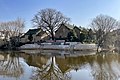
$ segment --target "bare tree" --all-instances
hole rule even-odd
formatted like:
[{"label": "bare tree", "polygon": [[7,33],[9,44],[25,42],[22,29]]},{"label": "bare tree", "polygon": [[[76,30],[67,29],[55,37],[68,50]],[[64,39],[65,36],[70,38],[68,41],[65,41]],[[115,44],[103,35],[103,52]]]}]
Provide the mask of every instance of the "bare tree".
[{"label": "bare tree", "polygon": [[8,46],[6,47],[11,49],[13,46],[15,49],[16,43],[17,45],[20,39],[20,36],[25,26],[24,23],[25,22],[21,19],[19,18],[13,21],[3,22],[0,23],[0,31],[4,38],[5,44],[2,45],[6,45]]},{"label": "bare tree", "polygon": [[69,21],[70,19],[64,16],[61,12],[54,9],[52,9],[46,8],[48,9],[43,9],[36,14],[32,20],[32,22],[33,22],[35,26],[39,27],[45,30],[51,35],[52,39],[53,41],[54,39],[55,31],[59,26],[61,23],[65,23]]},{"label": "bare tree", "polygon": [[24,21],[22,19],[18,18],[18,19],[14,21],[2,22],[0,24],[0,31],[2,31],[4,35],[5,38],[4,39],[6,40],[10,38],[10,37],[19,36],[22,32],[24,28]]},{"label": "bare tree", "polygon": [[105,15],[98,15],[97,17],[92,20],[91,26],[96,33],[96,40],[98,47],[97,48],[97,52],[100,46],[101,47],[106,46],[104,45],[107,41],[108,43],[111,39],[112,38],[108,37],[111,31],[115,29],[116,28],[118,24],[117,20],[112,17]]}]

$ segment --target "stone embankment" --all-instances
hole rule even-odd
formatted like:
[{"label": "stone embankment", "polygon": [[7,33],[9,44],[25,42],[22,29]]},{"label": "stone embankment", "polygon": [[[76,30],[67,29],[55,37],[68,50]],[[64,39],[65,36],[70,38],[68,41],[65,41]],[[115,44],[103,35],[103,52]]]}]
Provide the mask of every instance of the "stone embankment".
[{"label": "stone embankment", "polygon": [[63,45],[65,44],[57,45],[53,45],[50,43],[42,43],[41,45],[35,44],[37,43],[33,44],[26,44],[20,47],[19,48],[19,49],[26,50],[26,49],[31,50],[39,49],[48,50],[78,50],[76,51],[83,50],[96,50],[97,47],[96,44],[83,44],[75,42],[66,42],[70,44],[68,45]]}]

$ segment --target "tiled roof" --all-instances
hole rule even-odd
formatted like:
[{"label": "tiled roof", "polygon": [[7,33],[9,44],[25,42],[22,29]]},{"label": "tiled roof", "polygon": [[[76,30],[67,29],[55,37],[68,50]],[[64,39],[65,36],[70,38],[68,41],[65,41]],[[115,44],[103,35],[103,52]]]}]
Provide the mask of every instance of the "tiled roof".
[{"label": "tiled roof", "polygon": [[64,24],[67,28],[72,29],[74,28],[74,25],[68,24]]},{"label": "tiled roof", "polygon": [[30,35],[33,34],[31,35],[36,34],[40,31],[40,28],[36,29],[28,29],[30,30],[26,33],[24,34],[26,35]]},{"label": "tiled roof", "polygon": [[74,29],[77,28],[75,29],[81,30],[79,27],[75,26]]},{"label": "tiled roof", "polygon": [[[60,27],[63,25],[67,28],[67,29],[72,30],[77,27],[77,29],[81,30],[79,28],[79,27],[69,24],[61,24]],[[59,29],[59,28],[55,31],[56,33]]]},{"label": "tiled roof", "polygon": [[64,25],[68,28],[72,30],[72,29],[76,28],[80,30],[80,28],[74,25],[68,24],[62,24]]},{"label": "tiled roof", "polygon": [[26,36],[24,35],[29,35],[33,34],[31,35],[36,34],[37,36],[37,33],[42,29],[39,28],[37,29],[30,29],[22,36],[20,37],[23,38]]}]

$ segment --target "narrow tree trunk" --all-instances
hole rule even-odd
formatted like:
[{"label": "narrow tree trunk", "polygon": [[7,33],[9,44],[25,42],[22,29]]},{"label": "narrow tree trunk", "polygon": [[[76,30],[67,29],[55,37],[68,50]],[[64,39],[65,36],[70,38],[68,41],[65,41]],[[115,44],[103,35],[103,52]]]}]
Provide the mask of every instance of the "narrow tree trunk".
[{"label": "narrow tree trunk", "polygon": [[100,41],[97,46],[97,53],[99,51],[100,43]]},{"label": "narrow tree trunk", "polygon": [[97,53],[99,49],[99,46],[97,46]]},{"label": "narrow tree trunk", "polygon": [[51,34],[52,40],[56,39],[54,37],[54,33],[52,31]]}]

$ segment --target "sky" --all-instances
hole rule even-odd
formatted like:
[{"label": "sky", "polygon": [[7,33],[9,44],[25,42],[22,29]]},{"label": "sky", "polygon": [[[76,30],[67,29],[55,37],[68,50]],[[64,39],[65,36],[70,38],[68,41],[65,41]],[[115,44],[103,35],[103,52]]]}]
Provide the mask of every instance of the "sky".
[{"label": "sky", "polygon": [[108,15],[115,18],[115,19],[120,20],[120,0],[0,0],[0,22],[9,21],[14,20],[19,17],[22,18],[25,22],[25,27],[26,25],[25,31],[29,30],[28,29],[33,27],[32,23],[31,19],[32,20],[35,14],[42,9],[50,8],[55,9],[58,11],[62,12],[63,14],[71,19],[71,24],[76,24],[74,25],[85,27],[87,28],[91,22],[93,18],[97,17],[96,16],[101,14]]}]

